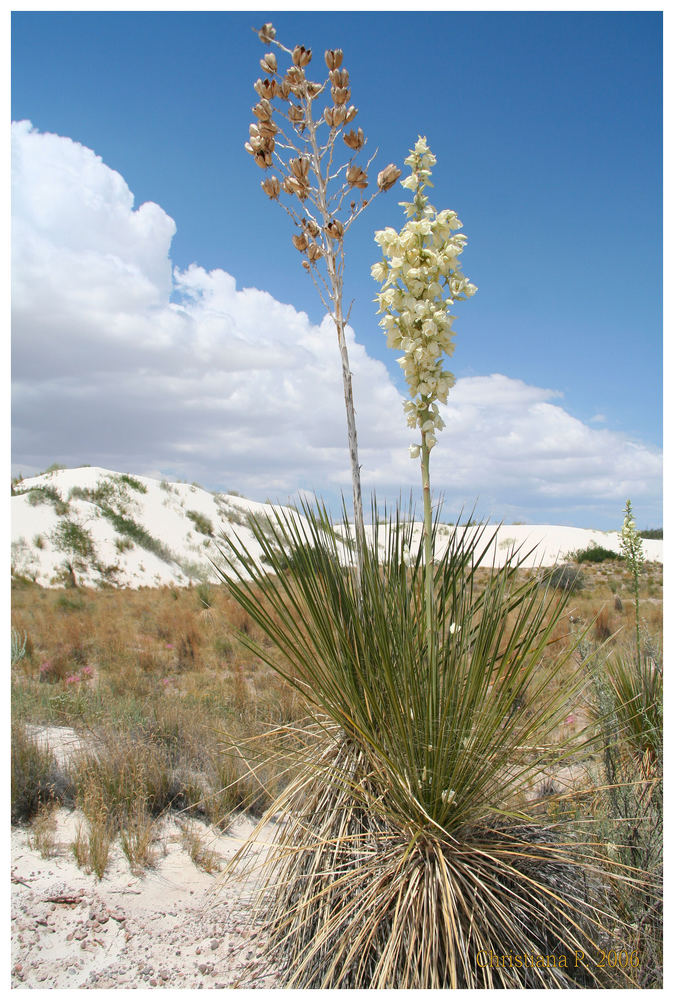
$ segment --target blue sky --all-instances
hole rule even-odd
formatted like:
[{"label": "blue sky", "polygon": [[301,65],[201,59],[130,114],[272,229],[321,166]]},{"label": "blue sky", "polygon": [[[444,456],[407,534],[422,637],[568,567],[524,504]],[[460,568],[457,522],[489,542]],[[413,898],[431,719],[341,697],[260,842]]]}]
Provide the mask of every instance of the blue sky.
[{"label": "blue sky", "polygon": [[[169,259],[183,273],[194,263],[210,275],[220,268],[235,279],[237,289],[256,288],[321,324],[324,310],[293,249],[289,218],[260,191],[261,173],[244,151],[263,47],[250,28],[272,18],[281,41],[313,48],[316,73],[322,78],[324,49],[341,46],[369,152],[378,147],[377,167],[401,162],[420,133],[437,156],[432,203],[457,210],[469,242],[462,261],[479,294],[456,309],[456,351],[450,366],[463,385],[489,397],[491,376],[503,377],[496,389],[519,387],[532,404],[558,408],[559,448],[546,438],[545,463],[533,472],[524,446],[512,454],[519,470],[501,478],[453,481],[449,457],[455,445],[448,429],[437,447],[448,451],[435,481],[454,503],[484,498],[484,514],[610,528],[621,521],[617,498],[629,490],[651,525],[662,520],[658,475],[653,470],[662,441],[662,23],[659,13],[463,14],[247,13],[72,14],[14,13],[12,21],[12,119],[30,121],[37,132],[57,134],[93,151],[125,180],[138,206],[153,201],[176,223]],[[369,269],[378,256],[372,232],[387,225],[402,226],[399,189],[377,199],[350,232],[345,293],[356,338],[370,361],[384,363],[391,386],[404,391],[398,367],[378,328]],[[38,435],[27,414],[52,422],[45,399],[63,408],[54,385],[45,393],[18,359],[16,371],[14,462],[28,470],[39,467]],[[124,449],[107,427],[108,448],[78,435],[77,422],[58,422],[63,456],[74,462],[123,461]],[[195,454],[193,466],[211,488],[237,487],[219,480],[215,464],[228,460],[243,492],[264,493],[248,466],[238,466],[231,448],[213,438],[213,464]],[[183,440],[174,456],[148,448],[128,455],[136,470],[190,475],[189,448]],[[296,487],[327,492],[349,484],[324,466],[296,460]],[[605,487],[588,481],[597,451],[623,451],[620,468],[600,470]],[[61,376],[72,388],[87,370],[74,351],[72,368]],[[373,465],[372,486],[390,493],[394,488]],[[364,433],[374,449],[379,425],[375,414]],[[279,472],[273,483],[278,492],[294,488]],[[178,302],[186,288],[174,287],[170,297]],[[635,455],[633,472],[623,455]],[[546,486],[546,469],[557,463]]]}]

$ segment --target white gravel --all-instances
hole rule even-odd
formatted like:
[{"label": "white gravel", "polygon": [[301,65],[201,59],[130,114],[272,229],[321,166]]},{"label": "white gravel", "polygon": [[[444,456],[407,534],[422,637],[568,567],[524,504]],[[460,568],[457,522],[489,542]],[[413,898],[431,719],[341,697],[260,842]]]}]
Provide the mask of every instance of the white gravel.
[{"label": "white gravel", "polygon": [[[267,989],[279,986],[270,975],[262,976],[262,940],[250,909],[257,876],[249,873],[245,878],[223,880],[222,875],[206,873],[196,867],[180,843],[178,823],[171,818],[162,823],[156,866],[142,875],[134,874],[119,846],[115,845],[103,880],[78,868],[71,847],[81,816],[63,809],[57,812],[56,854],[46,859],[30,846],[28,829],[16,828],[12,830],[11,981],[12,988],[42,989],[229,988]],[[224,836],[202,825],[208,847],[219,856],[223,868],[254,827],[248,819],[240,819]],[[266,841],[272,832],[266,827],[260,841]],[[256,847],[261,857],[265,848]]]}]

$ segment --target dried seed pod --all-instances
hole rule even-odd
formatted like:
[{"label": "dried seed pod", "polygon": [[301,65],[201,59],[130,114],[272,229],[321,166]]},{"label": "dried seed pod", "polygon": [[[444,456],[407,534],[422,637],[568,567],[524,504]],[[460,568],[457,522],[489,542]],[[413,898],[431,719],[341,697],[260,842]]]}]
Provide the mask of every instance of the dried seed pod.
[{"label": "dried seed pod", "polygon": [[308,183],[309,169],[310,164],[308,158],[304,157],[289,160],[289,166],[294,176],[302,183]]},{"label": "dried seed pod", "polygon": [[389,164],[378,174],[377,179],[378,186],[381,191],[386,191],[392,187],[400,176],[402,172],[396,166],[395,164]]},{"label": "dried seed pod", "polygon": [[336,240],[342,240],[344,233],[344,228],[342,224],[339,220],[333,219],[326,227],[326,232],[331,239]]},{"label": "dried seed pod", "polygon": [[295,66],[290,66],[287,71],[286,77],[290,84],[291,89],[295,90],[304,80],[304,75],[303,70]]},{"label": "dried seed pod", "polygon": [[320,84],[313,82],[307,82],[307,93],[310,98],[314,98],[322,92],[323,86]]},{"label": "dried seed pod", "polygon": [[268,99],[262,99],[252,110],[256,117],[260,120],[270,120],[272,116],[272,109]]},{"label": "dried seed pod", "polygon": [[346,171],[346,180],[350,186],[362,189],[367,186],[367,174],[362,168],[354,164]]},{"label": "dried seed pod", "polygon": [[306,236],[303,232],[302,234],[294,235],[292,236],[292,240],[293,244],[298,251],[303,252],[307,249],[308,241]]},{"label": "dried seed pod", "polygon": [[275,96],[276,88],[276,81],[265,79],[258,79],[253,86],[255,90],[261,98],[270,100]]},{"label": "dried seed pod", "polygon": [[305,220],[305,225],[307,230],[313,238],[317,237],[320,231],[320,227],[319,227],[314,220]]},{"label": "dried seed pod", "polygon": [[308,261],[304,260],[303,259],[302,264],[303,268],[308,271],[310,270],[310,265]]},{"label": "dried seed pod", "polygon": [[271,53],[267,53],[260,61],[260,65],[263,71],[271,75],[277,72],[277,60],[275,54]]},{"label": "dried seed pod", "polygon": [[279,196],[281,187],[278,178],[273,176],[261,182],[261,186],[270,199],[277,199]]},{"label": "dried seed pod", "polygon": [[308,196],[308,187],[299,182],[296,178],[288,176],[283,180],[281,187],[287,193],[296,195],[300,200],[304,201]]},{"label": "dried seed pod", "polygon": [[346,111],[345,116],[345,123],[348,124],[355,118],[358,112],[358,109],[351,105]]},{"label": "dried seed pod", "polygon": [[344,88],[348,87],[349,81],[349,72],[345,69],[340,70],[338,69],[333,71],[329,74],[331,82],[334,87]]},{"label": "dried seed pod", "polygon": [[365,142],[364,134],[362,128],[358,128],[357,132],[353,130],[343,135],[343,139],[345,143],[350,149],[357,150],[361,149]]},{"label": "dried seed pod", "polygon": [[260,136],[269,137],[273,137],[278,132],[278,128],[272,119],[268,121],[260,121],[258,132]]},{"label": "dried seed pod", "polygon": [[327,66],[330,71],[340,68],[343,58],[343,52],[340,48],[334,50],[326,50],[325,55],[325,61]]},{"label": "dried seed pod", "polygon": [[258,32],[258,37],[263,44],[269,44],[274,40],[276,33],[272,23],[267,21]]},{"label": "dried seed pod", "polygon": [[272,156],[270,151],[264,150],[260,150],[255,153],[254,159],[257,165],[263,169],[266,169],[272,165]]},{"label": "dried seed pod", "polygon": [[291,104],[288,111],[288,117],[291,122],[295,123],[304,122],[304,112],[302,108],[298,106]]},{"label": "dried seed pod", "polygon": [[288,100],[292,89],[289,81],[285,77],[281,82],[277,84],[277,96],[284,100]]},{"label": "dried seed pod", "polygon": [[324,113],[324,117],[327,124],[332,128],[337,128],[344,124],[346,117],[346,109],[343,107],[327,107]]},{"label": "dried seed pod", "polygon": [[312,56],[311,49],[307,49],[301,45],[297,45],[293,51],[292,58],[295,66],[303,68],[309,64]]},{"label": "dried seed pod", "polygon": [[307,255],[310,261],[318,261],[323,255],[323,251],[317,244],[313,243],[308,245],[307,251]]},{"label": "dried seed pod", "polygon": [[352,94],[348,88],[332,88],[331,93],[334,104],[340,106],[346,104]]}]

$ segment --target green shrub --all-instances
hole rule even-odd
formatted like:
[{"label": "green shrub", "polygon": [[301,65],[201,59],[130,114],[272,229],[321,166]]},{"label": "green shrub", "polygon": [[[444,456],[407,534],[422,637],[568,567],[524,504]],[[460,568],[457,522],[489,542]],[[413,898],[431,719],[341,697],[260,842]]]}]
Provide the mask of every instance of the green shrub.
[{"label": "green shrub", "polygon": [[68,503],[62,499],[55,487],[47,485],[39,485],[31,488],[27,493],[29,504],[33,506],[46,503],[51,503],[54,507],[56,513],[60,516],[66,515],[68,511]]},{"label": "green shrub", "polygon": [[568,558],[578,563],[586,562],[597,563],[609,560],[618,560],[622,559],[621,554],[592,542],[586,548],[573,551],[568,554]]},{"label": "green shrub", "polygon": [[94,554],[94,546],[93,539],[89,531],[78,523],[67,518],[63,518],[51,534],[52,541],[56,548],[61,551],[83,559],[91,558]]},{"label": "green shrub", "polygon": [[101,510],[103,514],[113,525],[119,534],[125,536],[146,550],[152,552],[164,561],[169,562],[173,561],[172,555],[165,545],[153,536],[141,525],[129,517],[115,512],[111,508],[102,506]]},{"label": "green shrub", "polygon": [[193,522],[197,531],[205,536],[214,537],[214,532],[213,525],[209,518],[196,511],[190,510],[186,512],[186,516]]},{"label": "green shrub", "polygon": [[131,475],[125,474],[120,475],[120,481],[124,483],[140,493],[145,494],[147,493],[147,486]]}]

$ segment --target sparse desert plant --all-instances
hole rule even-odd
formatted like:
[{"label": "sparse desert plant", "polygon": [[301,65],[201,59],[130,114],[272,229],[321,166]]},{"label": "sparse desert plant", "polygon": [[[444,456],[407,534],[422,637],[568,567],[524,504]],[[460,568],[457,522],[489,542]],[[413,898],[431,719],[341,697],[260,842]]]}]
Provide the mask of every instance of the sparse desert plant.
[{"label": "sparse desert plant", "polygon": [[206,609],[210,609],[213,605],[214,601],[214,596],[212,587],[208,583],[202,582],[196,586],[196,591],[199,607]]},{"label": "sparse desert plant", "polygon": [[155,843],[157,838],[155,821],[148,813],[140,799],[131,812],[126,815],[124,824],[120,832],[120,838],[122,849],[134,874],[141,874],[148,868],[153,867],[156,861]]},{"label": "sparse desert plant", "polygon": [[86,818],[86,833],[82,825],[78,828],[75,841],[72,846],[74,855],[79,866],[94,873],[100,881],[103,877],[108,865],[114,837],[113,829],[104,804],[97,788],[92,784],[79,803]]},{"label": "sparse desert plant", "polygon": [[186,511],[186,515],[194,524],[196,529],[199,533],[209,537],[214,537],[214,531],[213,524],[207,516],[197,511],[189,510]]},{"label": "sparse desert plant", "polygon": [[189,855],[196,867],[212,875],[221,870],[220,858],[215,851],[208,847],[204,832],[194,821],[180,823],[180,833],[182,845]]},{"label": "sparse desert plant", "polygon": [[585,579],[581,571],[568,564],[556,567],[548,574],[544,574],[543,581],[546,586],[549,579],[549,586],[560,590],[572,592],[584,589],[585,585]]},{"label": "sparse desert plant", "polygon": [[577,563],[598,563],[610,560],[619,560],[621,557],[619,553],[598,544],[594,542],[590,542],[586,548],[573,551],[569,553],[567,557]]},{"label": "sparse desert plant", "polygon": [[122,483],[141,493],[146,494],[147,492],[147,487],[136,478],[127,474],[121,474],[119,478]]},{"label": "sparse desert plant", "polygon": [[16,628],[11,628],[11,666],[13,667],[23,659],[26,654],[27,636],[25,631],[22,635]]},{"label": "sparse desert plant", "polygon": [[641,657],[633,649],[626,652],[614,650],[607,656],[601,653],[596,657],[594,669],[594,718],[602,741],[603,782],[599,790],[594,810],[596,827],[612,856],[623,868],[626,878],[613,882],[614,905],[627,931],[630,949],[638,954],[640,959],[636,980],[640,988],[659,988],[662,984],[663,906],[662,890],[663,866],[663,690],[661,657]]},{"label": "sparse desert plant", "polygon": [[11,726],[11,817],[12,823],[28,822],[45,806],[57,801],[66,802],[71,800],[72,788],[67,776],[60,770],[53,752],[46,746],[42,745],[29,735],[24,723],[14,720]]},{"label": "sparse desert plant", "polygon": [[51,539],[55,547],[79,562],[93,557],[95,551],[93,539],[90,532],[82,525],[64,516],[51,534]]},{"label": "sparse desert plant", "polygon": [[[59,516],[63,516],[67,514],[69,509],[67,501],[64,501],[55,487],[48,485],[38,485],[30,488],[27,492],[28,500],[32,507],[44,503],[51,503],[54,507],[55,511]],[[26,491],[19,491],[20,493]]]},{"label": "sparse desert plant", "polygon": [[37,850],[43,858],[47,859],[54,856],[56,852],[56,838],[57,826],[56,807],[53,800],[40,806],[38,811],[32,822],[28,838],[29,845],[33,850]]}]

